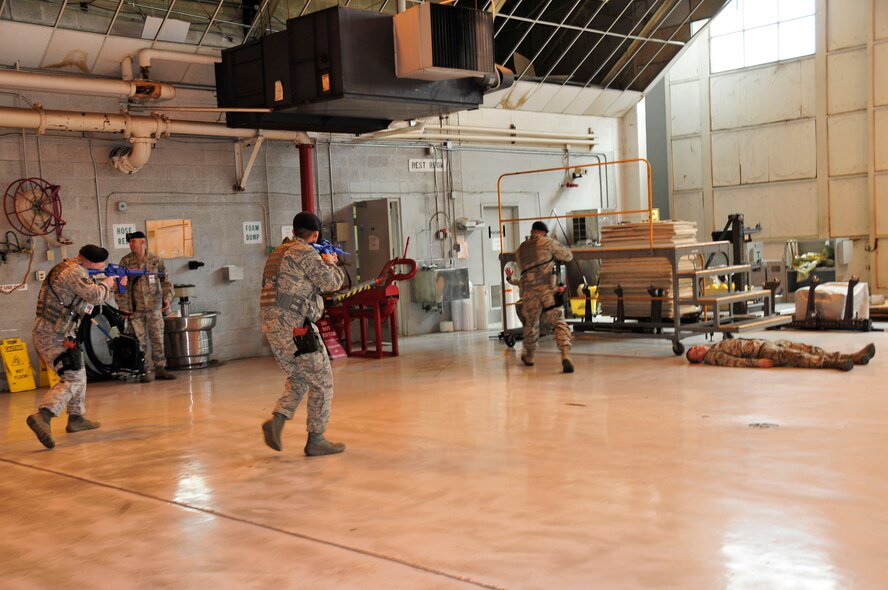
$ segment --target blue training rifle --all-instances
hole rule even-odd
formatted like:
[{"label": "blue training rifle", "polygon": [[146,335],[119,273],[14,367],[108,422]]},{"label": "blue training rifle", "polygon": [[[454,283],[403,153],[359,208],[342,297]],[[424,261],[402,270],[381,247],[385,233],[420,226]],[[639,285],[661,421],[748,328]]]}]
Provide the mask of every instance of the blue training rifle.
[{"label": "blue training rifle", "polygon": [[340,257],[350,254],[344,251],[337,247],[328,240],[323,240],[321,243],[315,242],[310,244],[318,253],[323,254],[334,254]]},{"label": "blue training rifle", "polygon": [[130,277],[153,276],[164,276],[164,273],[159,273],[136,269],[131,269],[115,264],[109,264],[103,269],[89,269],[88,272],[90,276],[101,275],[108,277],[115,277],[119,294],[125,293],[125,287],[120,282],[120,278],[125,276]]}]

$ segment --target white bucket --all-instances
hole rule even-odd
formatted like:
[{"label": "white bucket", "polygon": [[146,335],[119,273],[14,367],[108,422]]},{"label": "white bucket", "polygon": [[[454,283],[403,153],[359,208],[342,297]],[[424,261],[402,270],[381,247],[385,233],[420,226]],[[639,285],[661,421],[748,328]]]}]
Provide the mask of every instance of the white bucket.
[{"label": "white bucket", "polygon": [[489,320],[488,316],[489,300],[489,288],[485,285],[476,285],[472,292],[472,302],[474,310],[475,329],[485,331],[489,329]]}]

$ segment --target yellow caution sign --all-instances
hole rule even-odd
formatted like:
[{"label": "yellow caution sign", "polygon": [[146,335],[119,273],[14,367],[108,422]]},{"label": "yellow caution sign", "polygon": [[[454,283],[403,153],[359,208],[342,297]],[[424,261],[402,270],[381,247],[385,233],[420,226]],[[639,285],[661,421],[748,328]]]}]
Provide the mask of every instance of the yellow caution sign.
[{"label": "yellow caution sign", "polygon": [[0,345],[0,353],[11,393],[36,389],[34,374],[28,355],[26,344],[20,338],[3,339]]},{"label": "yellow caution sign", "polygon": [[39,386],[42,387],[54,387],[60,380],[60,379],[53,369],[47,367],[41,356],[40,361]]}]

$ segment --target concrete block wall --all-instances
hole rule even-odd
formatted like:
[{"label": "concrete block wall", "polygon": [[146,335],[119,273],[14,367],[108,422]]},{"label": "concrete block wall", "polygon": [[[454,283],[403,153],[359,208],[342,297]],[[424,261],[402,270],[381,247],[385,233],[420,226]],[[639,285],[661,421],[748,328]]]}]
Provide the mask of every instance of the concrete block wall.
[{"label": "concrete block wall", "polygon": [[[245,192],[235,192],[235,155],[232,141],[195,138],[164,138],[158,141],[148,164],[135,175],[123,175],[112,168],[107,157],[111,148],[126,144],[121,137],[48,134],[39,139],[29,130],[23,143],[20,131],[8,128],[0,137],[0,185],[27,175],[40,176],[60,186],[66,226],[64,234],[75,243],[66,250],[70,257],[85,243],[104,243],[117,262],[128,250],[112,248],[112,225],[132,222],[143,230],[148,219],[191,219],[194,239],[194,256],[166,261],[174,283],[193,284],[198,289],[191,310],[221,312],[214,333],[214,358],[222,360],[269,354],[258,328],[259,282],[268,247],[280,244],[281,229],[290,225],[301,204],[298,149],[291,143],[267,141],[254,167]],[[450,168],[449,175],[409,172],[408,159],[430,157],[425,147],[413,145],[377,146],[335,139],[333,144],[322,134],[314,151],[317,207],[328,233],[333,222],[352,223],[352,206],[357,201],[392,197],[400,202],[402,244],[410,236],[410,256],[419,260],[442,259],[441,242],[429,243],[428,222],[437,210],[445,211],[450,219],[461,217],[480,218],[483,205],[496,205],[497,178],[504,172],[597,162],[596,158],[541,148],[517,152],[506,147],[477,150],[457,148],[446,154]],[[609,197],[603,197],[596,170],[578,180],[579,188],[563,188],[566,176],[563,172],[521,178],[504,186],[505,201],[519,206],[522,217],[618,204],[616,175],[607,176]],[[523,129],[576,131],[592,128],[600,139],[594,151],[611,160],[619,156],[619,119],[479,111],[451,118],[451,122],[495,127],[508,120]],[[62,258],[62,250],[36,238],[33,266],[27,276],[27,290],[1,296],[0,337],[20,336],[29,341],[39,286],[33,273],[48,270]],[[116,113],[121,105],[116,99],[25,93],[25,99],[56,109]],[[402,330],[408,334],[432,333],[449,313],[426,312],[412,300],[409,283],[402,293]],[[451,257],[451,241],[445,241],[442,266],[468,266],[473,282],[482,283],[481,233],[465,235],[471,246],[468,261]],[[0,268],[0,285],[18,284],[28,267],[27,256],[16,255]],[[262,221],[263,245],[244,245],[242,223]],[[244,268],[244,280],[228,282],[221,267],[231,264]],[[18,106],[17,96],[0,93],[0,105]],[[188,271],[187,262],[192,259],[205,262],[202,268]],[[185,98],[191,105],[212,100],[206,96]],[[5,218],[1,218],[0,233],[10,229]],[[529,221],[520,228],[522,236],[529,232]],[[117,210],[120,201],[127,203],[126,211]],[[56,260],[46,260],[51,249]]]}]

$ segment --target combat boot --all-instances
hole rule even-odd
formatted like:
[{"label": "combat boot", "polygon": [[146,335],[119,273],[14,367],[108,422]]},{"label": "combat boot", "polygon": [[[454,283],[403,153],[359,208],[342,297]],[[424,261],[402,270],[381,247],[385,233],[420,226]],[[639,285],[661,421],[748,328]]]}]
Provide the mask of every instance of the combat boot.
[{"label": "combat boot", "polygon": [[51,432],[50,420],[54,417],[52,413],[45,408],[41,408],[38,412],[28,417],[26,423],[36,435],[38,439],[46,448],[51,449],[55,447],[55,442]]},{"label": "combat boot", "polygon": [[852,355],[853,360],[854,364],[859,365],[867,365],[870,359],[874,357],[875,353],[875,346],[872,342],[862,349]]},{"label": "combat boot", "polygon": [[309,433],[307,442],[304,451],[307,456],[317,456],[341,453],[345,450],[345,444],[327,441],[324,437],[323,433]]},{"label": "combat boot", "polygon": [[530,367],[534,366],[534,358],[532,354],[522,353],[520,357],[521,360],[524,365]]},{"label": "combat boot", "polygon": [[80,415],[69,415],[65,432],[72,433],[100,428],[100,423],[92,421]]},{"label": "combat boot", "polygon": [[562,361],[563,373],[574,373],[574,367],[570,358],[563,358]]},{"label": "combat boot", "polygon": [[157,367],[155,370],[155,378],[159,380],[175,380],[176,376],[167,371],[164,367]]},{"label": "combat boot", "polygon": [[285,421],[285,417],[281,414],[275,412],[272,419],[263,423],[262,427],[265,443],[274,450],[278,451],[282,451],[282,440],[281,436]]},{"label": "combat boot", "polygon": [[835,361],[828,361],[823,364],[824,368],[836,369],[844,371],[851,371],[854,367],[854,361],[850,356],[846,356]]}]

